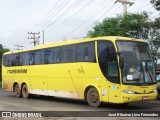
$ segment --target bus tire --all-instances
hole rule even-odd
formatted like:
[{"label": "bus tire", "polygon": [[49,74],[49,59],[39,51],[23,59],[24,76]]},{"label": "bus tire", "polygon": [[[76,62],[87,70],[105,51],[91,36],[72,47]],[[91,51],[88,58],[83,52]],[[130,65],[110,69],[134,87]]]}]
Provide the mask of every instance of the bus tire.
[{"label": "bus tire", "polygon": [[93,87],[89,89],[87,93],[87,101],[90,106],[95,107],[99,107],[101,103],[100,100],[99,94],[96,88]]},{"label": "bus tire", "polygon": [[18,84],[15,84],[14,87],[15,96],[18,98],[22,97],[22,93]]},{"label": "bus tire", "polygon": [[26,99],[29,98],[29,94],[28,87],[25,83],[22,87],[22,97]]}]

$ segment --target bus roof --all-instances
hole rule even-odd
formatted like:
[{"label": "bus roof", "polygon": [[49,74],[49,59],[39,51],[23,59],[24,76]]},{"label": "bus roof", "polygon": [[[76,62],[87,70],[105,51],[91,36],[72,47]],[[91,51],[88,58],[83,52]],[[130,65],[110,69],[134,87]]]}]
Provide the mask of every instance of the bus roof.
[{"label": "bus roof", "polygon": [[115,42],[117,40],[137,41],[141,42],[145,42],[146,41],[134,38],[127,37],[115,36],[104,36],[102,37],[88,38],[76,39],[72,39],[66,40],[55,42],[48,44],[39,45],[35,47],[27,49],[21,50],[11,51],[4,53],[4,55],[7,54],[11,54],[16,53],[25,52],[33,50],[37,50],[40,49],[53,47],[66,45],[80,43],[92,41],[99,40],[109,40]]}]

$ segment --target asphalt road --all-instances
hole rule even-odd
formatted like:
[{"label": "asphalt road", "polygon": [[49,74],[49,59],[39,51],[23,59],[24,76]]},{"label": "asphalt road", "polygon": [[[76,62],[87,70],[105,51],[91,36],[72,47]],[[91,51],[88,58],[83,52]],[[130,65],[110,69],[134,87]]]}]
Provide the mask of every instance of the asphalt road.
[{"label": "asphalt road", "polygon": [[[10,92],[5,92],[7,91],[0,90],[0,111],[75,111],[94,111],[93,114],[97,112],[95,111],[119,111],[117,112],[124,111],[160,111],[160,100],[152,101],[139,102],[135,103],[131,103],[126,106],[117,105],[111,104],[101,104],[103,105],[99,108],[90,107],[87,103],[88,102],[83,101],[67,99],[60,98],[39,96],[35,96],[29,99],[17,98],[15,97],[14,93]],[[133,117],[132,118],[128,118],[120,117],[119,120],[127,119],[132,119]],[[82,117],[74,118],[72,119],[84,119],[83,115]],[[148,118],[147,116],[147,119],[160,119],[156,117],[153,118],[153,117]],[[98,120],[96,119],[102,119],[102,118],[97,118],[93,117],[92,119]],[[65,117],[63,117],[58,117],[55,119],[61,119]],[[113,119],[111,118],[113,117],[106,117],[109,119]],[[71,119],[70,116],[69,118],[64,118],[66,119]],[[89,120],[92,118],[85,118]],[[5,120],[5,118],[0,118],[1,119]],[[143,119],[141,116],[140,120]],[[115,119],[115,117],[113,118],[114,119]],[[103,118],[104,119],[105,119],[104,117]]]}]

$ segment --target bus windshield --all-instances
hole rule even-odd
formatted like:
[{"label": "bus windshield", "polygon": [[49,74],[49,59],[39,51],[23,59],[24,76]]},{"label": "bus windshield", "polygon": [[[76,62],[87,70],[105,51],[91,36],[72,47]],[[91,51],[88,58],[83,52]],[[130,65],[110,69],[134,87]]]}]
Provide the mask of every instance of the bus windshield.
[{"label": "bus windshield", "polygon": [[153,84],[156,82],[155,75],[155,71],[153,63],[151,56],[151,54],[149,50],[148,44],[147,43],[139,42],[121,41],[117,41],[117,46],[120,53],[121,53],[123,57],[124,67],[122,68],[123,74],[122,72],[123,80],[123,84],[127,84],[142,85],[146,85]]}]

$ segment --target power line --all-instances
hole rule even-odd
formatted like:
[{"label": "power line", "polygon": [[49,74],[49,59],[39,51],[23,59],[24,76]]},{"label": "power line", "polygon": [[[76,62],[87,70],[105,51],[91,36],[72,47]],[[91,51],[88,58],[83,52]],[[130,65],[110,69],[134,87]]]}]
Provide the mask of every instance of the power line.
[{"label": "power line", "polygon": [[[59,9],[56,9],[56,14],[54,10],[50,16],[48,16],[48,18],[45,21],[44,20],[42,24],[45,23],[43,26],[49,22],[49,20],[60,12],[60,10],[62,10],[63,7],[65,7],[68,3],[70,0],[67,0],[66,2],[63,2],[63,4],[61,4],[60,6],[58,6]],[[37,43],[37,41],[33,41],[35,47]],[[34,38],[29,38],[29,39],[34,39]],[[44,40],[44,37],[43,37],[43,40]],[[25,35],[22,37],[23,38]],[[56,5],[57,6],[58,3]],[[19,42],[20,40],[18,41]],[[59,10],[57,11],[57,10]],[[34,29],[32,28],[32,29]],[[44,36],[44,34],[43,35]],[[50,11],[51,11],[51,10]],[[55,14],[54,13],[55,13]],[[54,14],[54,15],[53,15]],[[49,19],[49,20],[48,20]],[[47,22],[46,21],[47,21]],[[46,22],[46,23],[45,22]],[[43,32],[44,33],[44,32]]]},{"label": "power line", "polygon": [[[97,21],[98,22],[103,16],[104,18],[104,15],[108,12],[106,12],[101,16],[95,21],[93,21],[95,22],[88,26],[94,25]],[[114,10],[114,11],[109,14],[109,15],[113,14],[121,7],[123,6],[121,4],[119,7]],[[79,33],[79,34],[83,34],[81,33],[83,32]],[[113,5],[110,7],[111,8]],[[86,28],[89,26],[85,27]],[[90,26],[90,28],[91,28],[91,27]]]},{"label": "power line", "polygon": [[[112,8],[114,6],[114,4],[111,5],[111,7],[109,8],[109,9],[108,8],[106,12],[104,12],[104,14],[102,15],[96,21],[94,21],[94,23],[100,20],[99,19],[101,19],[102,17],[104,17],[105,14],[107,14],[111,10],[110,8]],[[79,28],[82,28],[80,26],[85,25],[83,23],[77,27],[75,30],[79,29]],[[103,7],[107,7],[109,4],[106,5],[106,6]],[[73,33],[70,33],[68,35],[69,35]],[[110,2],[111,3],[111,2]],[[79,28],[78,28],[79,27]]]},{"label": "power line", "polygon": [[153,6],[149,6],[149,7],[143,10],[144,11],[151,10],[149,9],[154,9]]},{"label": "power line", "polygon": [[[58,21],[61,17],[63,17],[69,12],[73,9],[73,7],[77,6],[79,3],[83,1],[84,0],[79,0],[75,2],[63,13],[56,19],[55,20],[54,22]],[[43,31],[43,45],[44,43],[44,30],[46,29],[43,29],[42,33]]]},{"label": "power line", "polygon": [[[81,28],[81,27],[84,23],[84,22],[78,26],[65,36],[66,37],[67,37],[72,34],[72,33],[76,31],[80,28]],[[104,15],[108,13],[111,9],[110,8],[111,8],[115,5],[113,4],[108,10],[107,8],[107,11],[95,21],[97,22],[98,21],[103,17],[104,17]],[[122,6],[121,4],[120,8]],[[119,8],[119,7],[118,6],[118,8]],[[116,8],[116,10],[117,10],[117,9]],[[85,20],[85,22],[86,22],[86,21]]]},{"label": "power line", "polygon": [[146,8],[148,8],[146,9],[153,7],[149,5],[151,4],[148,3],[146,4],[136,11],[137,12],[139,12],[143,10],[144,11],[146,11],[142,9]]},{"label": "power line", "polygon": [[[46,24],[48,24],[48,23],[54,17],[69,3],[70,0],[67,0],[66,2],[63,3],[63,4],[61,4],[61,6],[59,7],[60,9],[55,14],[53,13],[51,14],[48,19],[47,19],[42,23],[42,27],[41,28],[43,28]],[[54,15],[53,14],[54,14]]]},{"label": "power line", "polygon": [[37,26],[41,24],[41,22],[47,18],[47,16],[53,11],[54,12],[56,12],[52,10],[56,9],[57,5],[59,4],[60,0],[57,1],[57,2],[50,10],[40,21],[39,23],[35,25],[32,29],[33,29]]},{"label": "power line", "polygon": [[[60,0],[53,6],[55,7],[51,7],[53,8],[47,13],[47,15],[41,19],[41,21],[33,27],[32,27],[31,31],[32,30],[41,23],[40,22],[42,22],[44,18],[45,19],[47,16],[48,14],[49,16],[49,14],[53,9],[54,8],[57,10],[56,8],[58,4],[61,0]],[[17,44],[19,41],[21,41],[21,39],[25,37],[27,35],[23,35],[18,42],[17,40]],[[52,13],[53,14],[55,11],[52,12]],[[60,7],[59,5],[58,7]],[[47,19],[48,19],[48,18],[47,17]],[[27,34],[27,31],[26,32]]]},{"label": "power line", "polygon": [[131,0],[142,4],[144,4],[144,2],[145,1],[147,0],[144,0],[143,2],[138,0]]},{"label": "power line", "polygon": [[[22,39],[23,38],[28,35],[23,35],[24,36],[20,37],[19,41],[15,42],[18,44]],[[27,34],[27,30],[26,33]],[[26,38],[27,40],[27,37]]]},{"label": "power line", "polygon": [[158,15],[154,15],[149,18],[155,18],[160,16],[159,13]]},{"label": "power line", "polygon": [[[84,0],[78,0],[78,3],[77,1],[71,5],[68,9],[57,18],[52,22],[52,25],[56,22],[61,18],[68,14],[73,8],[83,1]],[[46,29],[51,25],[49,25],[44,28],[45,29]]]},{"label": "power line", "polygon": [[[104,18],[104,14],[105,15],[110,11],[107,11],[99,17],[96,21],[97,23],[103,16]],[[109,8],[110,10],[114,5],[114,4]]]},{"label": "power line", "polygon": [[[92,14],[92,15],[88,17],[90,21],[90,18],[95,17],[95,15],[105,8],[109,5],[109,2],[110,4],[112,0],[111,0],[108,2],[105,0],[95,9],[95,10]],[[56,29],[56,28],[61,26],[64,22],[65,24],[65,21],[62,21],[62,22],[53,28]],[[82,22],[84,23],[80,25],[86,24],[85,23],[87,20],[84,22]],[[103,4],[106,2],[107,2],[107,4]],[[106,5],[104,6],[102,8],[102,5]],[[52,30],[53,30],[53,29],[52,28]],[[49,30],[49,32],[50,32],[50,31]]]},{"label": "power line", "polygon": [[[94,1],[96,0],[91,0],[91,1],[80,9],[75,13],[62,22],[61,24],[65,23],[67,21],[74,16],[80,12],[84,9]],[[52,23],[48,25],[45,29],[46,29],[53,24],[54,24],[54,20]]]},{"label": "power line", "polygon": [[[68,18],[64,21],[63,20],[64,23],[75,15],[77,14],[86,7],[94,1],[95,0],[91,1],[86,5],[80,9],[75,13],[73,14]],[[48,29],[46,28],[53,24],[53,22],[55,23],[55,22],[54,20],[50,25],[49,25],[44,29]],[[66,13],[71,10],[67,9],[69,10],[64,12]],[[64,14],[63,12],[62,16]],[[57,18],[56,20],[58,20]],[[73,4],[72,3],[72,5],[73,5]],[[62,8],[62,7],[61,6],[61,8]],[[70,6],[70,8],[71,8],[71,7]],[[60,12],[60,9],[59,10]],[[55,12],[54,11],[54,13],[55,13]],[[43,20],[43,19],[42,18],[42,20]],[[47,18],[47,20],[48,20],[48,19]],[[61,24],[62,24],[62,23],[61,22]]]},{"label": "power line", "polygon": [[[58,13],[66,4],[65,4],[66,2],[63,2],[63,4],[60,4],[60,6],[57,7],[61,9],[57,9],[56,10],[52,12],[52,14],[50,16],[48,16],[48,18],[47,17],[45,21],[43,21],[43,24],[45,21],[48,20],[48,18],[51,18],[54,17],[55,15],[58,14]],[[33,41],[35,47],[37,43],[39,44],[39,42],[38,41]],[[60,1],[60,0],[56,4],[55,6],[57,6]],[[36,24],[32,29],[37,26]],[[25,35],[23,37],[20,38],[23,38]],[[19,42],[21,39],[18,41]],[[68,3],[69,0],[67,2]],[[59,11],[57,11],[57,10],[59,10]],[[54,14],[54,16],[52,16]],[[29,38],[30,40],[31,38]],[[34,38],[32,38],[33,40]],[[54,10],[52,9],[52,10]],[[50,10],[51,11],[51,10]],[[57,11],[57,12],[56,11]],[[49,12],[48,12],[49,13]],[[56,13],[55,12],[56,12]],[[55,13],[55,14],[54,13]],[[46,15],[47,16],[47,15]],[[45,17],[44,17],[45,18]],[[50,19],[49,19],[50,20]],[[42,21],[42,20],[41,20]],[[39,39],[39,38],[38,38]]]},{"label": "power line", "polygon": [[[113,12],[110,13],[110,15],[114,13],[121,7],[123,6],[121,4],[120,6],[116,8]],[[105,14],[101,16],[97,21],[98,22]],[[112,7],[112,6],[111,5],[111,7]],[[107,13],[107,12],[106,11],[106,13]]]}]

